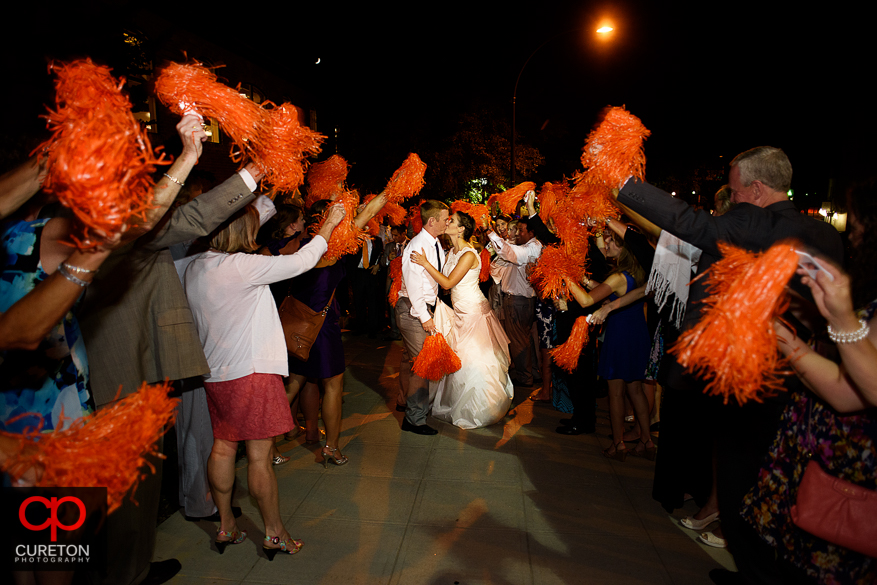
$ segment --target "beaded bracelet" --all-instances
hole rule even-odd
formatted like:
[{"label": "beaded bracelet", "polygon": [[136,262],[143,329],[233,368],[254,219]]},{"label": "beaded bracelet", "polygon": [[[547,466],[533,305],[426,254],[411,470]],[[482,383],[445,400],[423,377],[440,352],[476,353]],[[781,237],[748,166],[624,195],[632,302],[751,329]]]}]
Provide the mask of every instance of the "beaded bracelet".
[{"label": "beaded bracelet", "polygon": [[93,274],[99,271],[97,270],[92,270],[72,265],[64,261],[62,264],[67,271],[79,274]]},{"label": "beaded bracelet", "polygon": [[182,187],[186,184],[185,183],[180,181],[180,180],[172,176],[167,173],[163,173],[165,177],[169,178],[168,179]]},{"label": "beaded bracelet", "polygon": [[832,329],[830,325],[828,327],[828,333],[830,340],[838,344],[853,343],[866,339],[870,332],[870,327],[864,319],[860,319],[859,322],[860,326],[858,330],[853,332],[837,332]]},{"label": "beaded bracelet", "polygon": [[78,278],[69,272],[64,263],[63,263],[58,266],[58,272],[63,276],[69,281],[81,287],[86,287],[89,283],[85,281]]}]

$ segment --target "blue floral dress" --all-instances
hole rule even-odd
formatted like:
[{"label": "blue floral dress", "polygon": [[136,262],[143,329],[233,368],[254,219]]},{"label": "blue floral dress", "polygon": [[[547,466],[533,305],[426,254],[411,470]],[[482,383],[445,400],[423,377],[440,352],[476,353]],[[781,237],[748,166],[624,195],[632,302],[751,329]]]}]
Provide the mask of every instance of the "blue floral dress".
[{"label": "blue floral dress", "polygon": [[[77,322],[71,309],[34,351],[16,350],[0,352],[0,430],[19,434],[28,427],[37,428],[42,420],[42,431],[49,431],[58,427],[63,412],[64,428],[77,419],[94,411],[94,404],[88,386],[88,364],[84,345]],[[33,289],[48,276],[40,264],[39,244],[42,231],[49,219],[42,219],[34,221],[11,221],[0,226],[0,259],[3,263],[0,275],[0,312],[4,312]]]},{"label": "blue floral dress", "polygon": [[[799,486],[808,460],[807,453],[812,449],[812,458],[829,474],[871,490],[877,489],[877,415],[874,408],[853,415],[840,415],[810,392],[793,395],[781,418],[779,432],[759,473],[758,482],[744,499],[741,515],[782,558],[804,571],[817,582],[827,584],[877,584],[877,560],[823,540],[798,528],[791,520],[791,506],[795,503]],[[864,311],[864,318],[869,320],[877,307],[877,300]]]}]

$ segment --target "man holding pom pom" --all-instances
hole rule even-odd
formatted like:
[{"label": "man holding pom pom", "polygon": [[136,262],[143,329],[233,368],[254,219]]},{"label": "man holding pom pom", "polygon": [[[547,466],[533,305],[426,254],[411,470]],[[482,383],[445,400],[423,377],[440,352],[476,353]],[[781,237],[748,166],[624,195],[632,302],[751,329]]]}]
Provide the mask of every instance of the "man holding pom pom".
[{"label": "man holding pom pom", "polygon": [[438,332],[432,317],[437,299],[438,285],[422,266],[411,262],[411,252],[423,249],[429,262],[440,269],[445,260],[444,251],[436,238],[446,231],[449,213],[447,205],[436,200],[427,200],[421,204],[420,211],[423,228],[407,245],[402,256],[402,286],[395,309],[396,321],[403,340],[403,349],[400,367],[400,381],[403,391],[407,396],[406,412],[402,424],[402,430],[424,435],[435,435],[437,431],[425,423],[432,402],[428,381],[412,372],[412,363],[420,352],[428,335]]}]

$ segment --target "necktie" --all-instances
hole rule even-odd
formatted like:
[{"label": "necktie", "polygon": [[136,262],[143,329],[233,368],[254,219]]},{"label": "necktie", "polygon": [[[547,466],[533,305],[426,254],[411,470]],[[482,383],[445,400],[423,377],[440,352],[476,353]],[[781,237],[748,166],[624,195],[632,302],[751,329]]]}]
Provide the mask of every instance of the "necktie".
[{"label": "necktie", "polygon": [[369,268],[369,260],[368,243],[364,242],[362,246],[362,262],[364,270]]},{"label": "necktie", "polygon": [[441,264],[441,255],[438,243],[437,244],[437,240],[435,243],[436,254],[438,266],[438,270],[440,273],[442,269]]}]

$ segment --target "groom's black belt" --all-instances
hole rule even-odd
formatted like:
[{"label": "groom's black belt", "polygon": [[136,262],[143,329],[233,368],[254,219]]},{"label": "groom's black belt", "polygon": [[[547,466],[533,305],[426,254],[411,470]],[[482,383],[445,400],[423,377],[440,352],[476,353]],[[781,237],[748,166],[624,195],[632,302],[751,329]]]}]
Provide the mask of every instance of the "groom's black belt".
[{"label": "groom's black belt", "polygon": [[431,313],[434,313],[435,311],[435,304],[429,305],[431,304],[426,304],[427,308],[429,309]]}]

